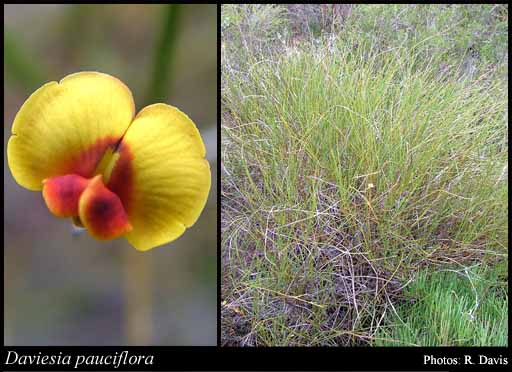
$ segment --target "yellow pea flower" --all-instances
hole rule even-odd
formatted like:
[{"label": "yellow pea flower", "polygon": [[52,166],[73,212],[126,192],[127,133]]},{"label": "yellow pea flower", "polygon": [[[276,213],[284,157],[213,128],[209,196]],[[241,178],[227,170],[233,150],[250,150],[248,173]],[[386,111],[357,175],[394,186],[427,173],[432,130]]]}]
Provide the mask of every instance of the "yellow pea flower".
[{"label": "yellow pea flower", "polygon": [[136,115],[132,92],[117,78],[100,72],[80,72],[67,76],[59,82],[47,83],[33,93],[22,106],[15,118],[7,148],[8,164],[14,178],[19,185],[34,191],[41,191],[49,210],[56,216],[73,218],[74,223],[86,228],[93,237],[103,240],[124,236],[136,249],[144,251],[177,239],[185,230],[196,222],[206,203],[211,184],[210,168],[205,156],[205,147],[198,130],[190,118],[175,107],[160,103],[145,107]]}]

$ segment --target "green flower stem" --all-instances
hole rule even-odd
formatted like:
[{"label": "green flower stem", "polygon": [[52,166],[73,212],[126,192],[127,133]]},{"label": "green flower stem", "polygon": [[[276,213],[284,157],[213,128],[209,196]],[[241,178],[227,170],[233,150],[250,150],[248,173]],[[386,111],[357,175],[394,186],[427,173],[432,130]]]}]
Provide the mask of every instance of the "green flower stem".
[{"label": "green flower stem", "polygon": [[165,7],[163,15],[163,22],[160,34],[157,38],[152,73],[147,97],[146,101],[146,105],[161,102],[165,103],[169,96],[171,84],[171,74],[174,60],[176,39],[178,33],[179,21],[181,13],[181,6],[176,4],[170,4]]},{"label": "green flower stem", "polygon": [[128,345],[139,345],[143,346],[152,344],[153,333],[152,320],[152,268],[151,255],[142,253],[126,247],[123,250],[124,266],[124,279],[125,314],[125,340]]}]

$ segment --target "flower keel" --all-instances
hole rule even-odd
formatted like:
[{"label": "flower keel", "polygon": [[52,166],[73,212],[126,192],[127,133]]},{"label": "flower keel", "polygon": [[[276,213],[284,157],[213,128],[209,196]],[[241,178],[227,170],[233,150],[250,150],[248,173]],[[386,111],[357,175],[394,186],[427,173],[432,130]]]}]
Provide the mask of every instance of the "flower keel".
[{"label": "flower keel", "polygon": [[119,197],[107,188],[103,183],[101,175],[96,175],[90,182],[88,186],[81,195],[79,202],[79,216],[82,223],[88,230],[91,235],[100,240],[108,240],[116,238],[132,230],[132,228],[125,210]]}]

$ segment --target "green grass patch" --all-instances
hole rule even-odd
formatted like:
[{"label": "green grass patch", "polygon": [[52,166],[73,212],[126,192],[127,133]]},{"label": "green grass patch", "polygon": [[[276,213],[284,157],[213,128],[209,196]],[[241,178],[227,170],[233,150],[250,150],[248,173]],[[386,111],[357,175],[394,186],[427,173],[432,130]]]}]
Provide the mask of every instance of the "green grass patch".
[{"label": "green grass patch", "polygon": [[494,275],[484,270],[462,270],[429,273],[421,272],[413,283],[408,287],[406,294],[410,303],[400,306],[397,314],[389,318],[389,324],[381,329],[375,340],[375,346],[508,346],[508,298],[506,282],[499,286],[499,279]]}]

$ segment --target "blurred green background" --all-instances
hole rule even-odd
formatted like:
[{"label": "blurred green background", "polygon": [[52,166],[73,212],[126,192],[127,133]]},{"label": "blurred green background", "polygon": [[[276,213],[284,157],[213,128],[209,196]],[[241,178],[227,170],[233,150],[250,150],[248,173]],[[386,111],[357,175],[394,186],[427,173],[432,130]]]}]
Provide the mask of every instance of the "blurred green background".
[{"label": "blurred green background", "polygon": [[4,5],[4,104],[4,154],[15,114],[32,91],[49,81],[57,81],[71,73],[87,70],[101,71],[119,77],[132,91],[138,111],[149,102],[163,101],[179,108],[190,116],[198,127],[205,142],[212,172],[212,186],[207,205],[197,223],[176,241],[145,253],[139,253],[123,239],[105,242],[96,241],[87,234],[73,235],[70,220],[53,217],[45,205],[40,193],[26,190],[15,183],[4,159],[4,321],[4,344],[9,345],[117,345],[140,344],[165,345],[215,345],[217,321],[217,226],[216,152],[217,134],[217,6],[212,5]]}]

